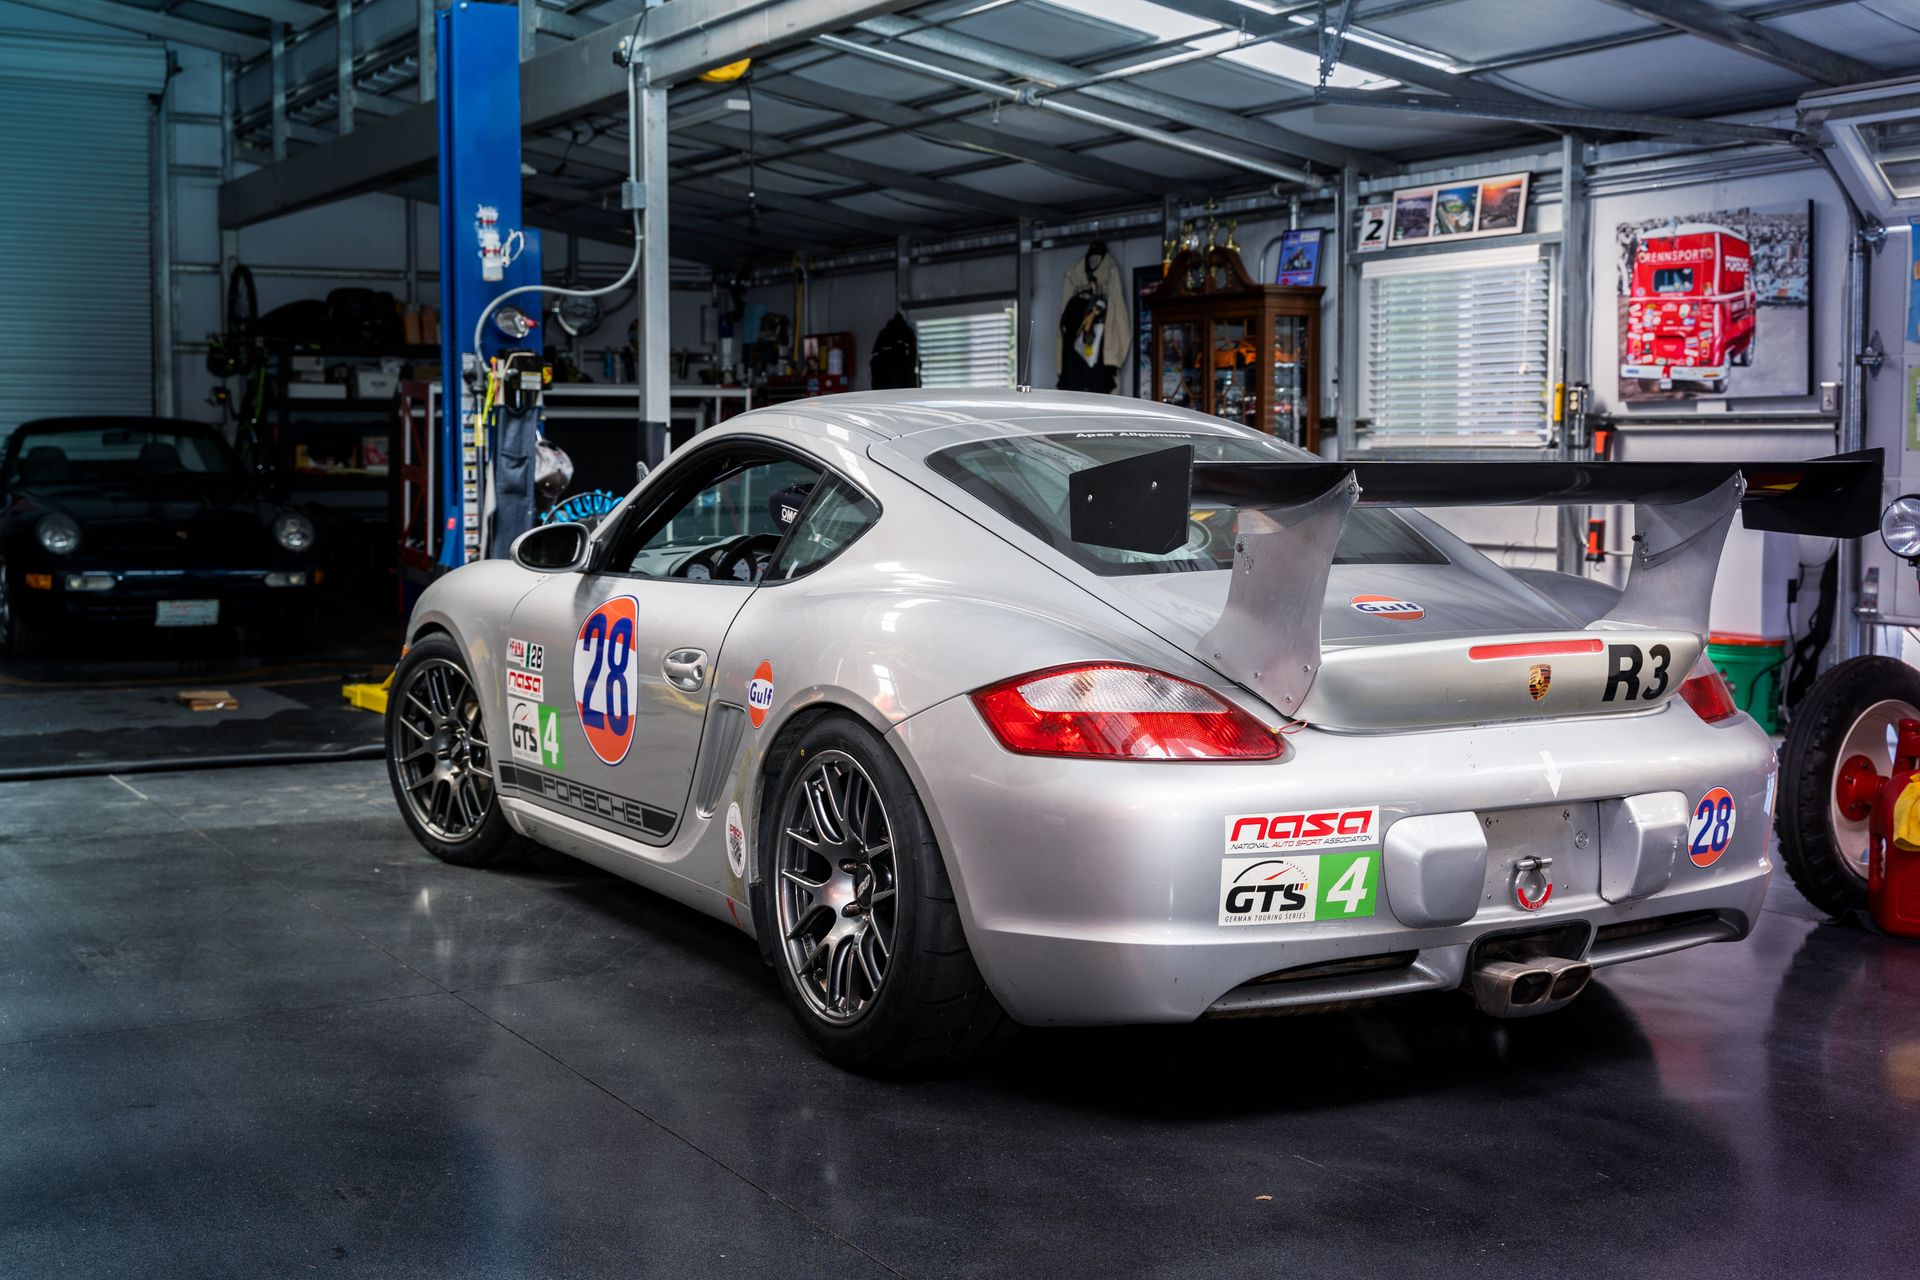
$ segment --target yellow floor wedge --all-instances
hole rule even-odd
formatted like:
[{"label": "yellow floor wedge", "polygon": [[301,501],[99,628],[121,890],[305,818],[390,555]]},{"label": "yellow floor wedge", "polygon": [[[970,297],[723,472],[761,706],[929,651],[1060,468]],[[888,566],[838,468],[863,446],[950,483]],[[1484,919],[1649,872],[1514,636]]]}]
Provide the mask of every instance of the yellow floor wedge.
[{"label": "yellow floor wedge", "polygon": [[390,674],[380,683],[347,683],[342,686],[342,693],[351,706],[385,715],[393,678]]}]

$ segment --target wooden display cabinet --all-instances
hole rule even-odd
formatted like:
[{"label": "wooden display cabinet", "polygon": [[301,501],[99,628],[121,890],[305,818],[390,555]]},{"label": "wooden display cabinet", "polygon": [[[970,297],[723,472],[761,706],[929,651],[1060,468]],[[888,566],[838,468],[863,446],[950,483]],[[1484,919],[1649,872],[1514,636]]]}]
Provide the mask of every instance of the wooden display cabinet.
[{"label": "wooden display cabinet", "polygon": [[1144,389],[1152,399],[1193,409],[1247,425],[1317,453],[1319,440],[1319,319],[1323,288],[1260,284],[1248,274],[1236,250],[1221,246],[1184,249],[1175,256],[1153,295],[1152,386]]}]

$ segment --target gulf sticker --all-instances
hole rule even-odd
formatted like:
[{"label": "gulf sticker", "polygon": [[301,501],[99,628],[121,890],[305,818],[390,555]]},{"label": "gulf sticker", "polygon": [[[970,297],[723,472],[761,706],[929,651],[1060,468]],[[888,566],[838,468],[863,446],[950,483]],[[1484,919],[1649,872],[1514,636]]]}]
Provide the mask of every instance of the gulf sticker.
[{"label": "gulf sticker", "polygon": [[637,618],[637,602],[633,596],[619,596],[602,603],[584,618],[574,650],[572,669],[576,710],[584,734],[592,751],[604,764],[617,765],[624,759],[632,744],[635,724],[634,676],[631,669]]},{"label": "gulf sticker", "polygon": [[740,807],[737,801],[729,804],[726,819],[725,837],[728,866],[734,876],[744,881],[747,867],[747,841]]},{"label": "gulf sticker", "polygon": [[509,668],[506,673],[507,690],[512,695],[539,700],[543,700],[543,676]]},{"label": "gulf sticker", "polygon": [[1424,608],[1416,603],[1390,596],[1362,594],[1350,597],[1350,606],[1357,611],[1373,616],[1403,621],[1417,620],[1424,617]]},{"label": "gulf sticker", "polygon": [[763,661],[755,671],[747,690],[748,711],[752,725],[757,728],[762,725],[773,704],[774,692],[773,671],[769,661]]},{"label": "gulf sticker", "polygon": [[1737,805],[1730,792],[1725,787],[1715,787],[1704,795],[1694,809],[1690,825],[1688,850],[1690,858],[1696,866],[1704,868],[1712,865],[1725,853],[1731,842],[1737,820]]}]

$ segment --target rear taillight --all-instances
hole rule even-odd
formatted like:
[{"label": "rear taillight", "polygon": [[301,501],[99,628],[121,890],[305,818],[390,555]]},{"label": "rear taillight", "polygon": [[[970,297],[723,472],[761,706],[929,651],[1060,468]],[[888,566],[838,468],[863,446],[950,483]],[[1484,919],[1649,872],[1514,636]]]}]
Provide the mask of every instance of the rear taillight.
[{"label": "rear taillight", "polygon": [[1688,678],[1681,684],[1678,695],[1704,722],[1713,723],[1726,719],[1737,713],[1738,709],[1731,690],[1723,677],[1707,658],[1702,657],[1696,664]]},{"label": "rear taillight", "polygon": [[1037,671],[981,689],[970,695],[994,735],[1010,751],[1033,755],[1141,759],[1275,759],[1283,752],[1279,737],[1248,714],[1200,685],[1142,667],[1112,663],[1090,663]]}]

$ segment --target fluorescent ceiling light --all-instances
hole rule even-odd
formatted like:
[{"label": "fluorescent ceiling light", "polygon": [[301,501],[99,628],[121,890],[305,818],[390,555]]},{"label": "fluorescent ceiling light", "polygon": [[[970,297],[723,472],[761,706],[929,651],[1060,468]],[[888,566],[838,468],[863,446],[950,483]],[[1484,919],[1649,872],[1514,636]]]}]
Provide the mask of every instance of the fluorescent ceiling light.
[{"label": "fluorescent ceiling light", "polygon": [[1158,41],[1183,40],[1217,31],[1218,24],[1182,13],[1148,0],[1043,0],[1050,6],[1138,31]]}]

